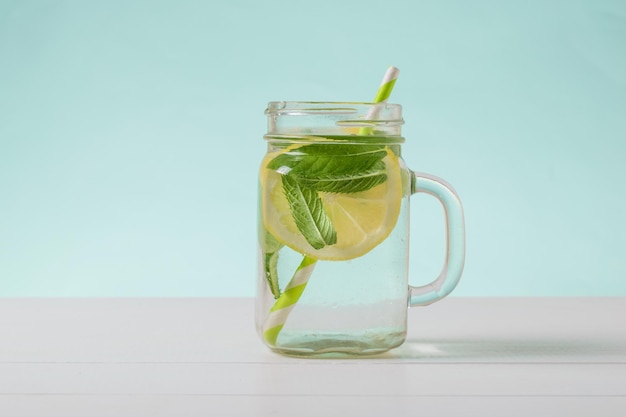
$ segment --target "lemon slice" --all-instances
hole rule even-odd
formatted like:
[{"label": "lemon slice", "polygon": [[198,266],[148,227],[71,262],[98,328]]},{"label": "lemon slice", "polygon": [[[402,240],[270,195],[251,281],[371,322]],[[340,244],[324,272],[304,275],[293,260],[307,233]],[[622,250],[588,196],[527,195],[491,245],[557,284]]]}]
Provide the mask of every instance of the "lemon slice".
[{"label": "lemon slice", "polygon": [[391,232],[395,226],[399,215],[402,196],[402,178],[398,156],[388,150],[383,160],[386,167],[387,181],[366,191],[355,193],[319,193],[324,209],[331,220],[337,235],[337,243],[318,249],[313,248],[299,230],[291,214],[288,202],[284,194],[280,173],[266,168],[267,164],[279,154],[285,151],[268,153],[262,163],[260,179],[262,188],[261,201],[261,216],[266,229],[280,242],[300,253],[321,260],[347,260],[362,256],[382,242]]}]

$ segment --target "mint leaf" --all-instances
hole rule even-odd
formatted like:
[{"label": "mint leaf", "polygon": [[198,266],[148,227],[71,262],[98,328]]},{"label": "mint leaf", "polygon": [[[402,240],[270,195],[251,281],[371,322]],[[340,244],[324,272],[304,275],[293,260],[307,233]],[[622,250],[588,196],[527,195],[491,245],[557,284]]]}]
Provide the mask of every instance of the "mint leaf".
[{"label": "mint leaf", "polygon": [[329,163],[325,168],[318,171],[312,169],[307,171],[300,171],[304,164],[300,164],[297,170],[294,170],[292,175],[296,175],[302,185],[319,191],[335,193],[353,193],[365,191],[385,182],[387,178],[385,162],[379,161],[367,161],[359,160],[358,162],[367,162],[363,166],[353,165],[351,169],[333,169],[333,163]]},{"label": "mint leaf", "polygon": [[[326,161],[331,160],[342,161],[334,167],[339,167],[343,166],[349,169],[354,164],[358,164],[368,160],[373,161],[379,160],[385,157],[387,153],[384,146],[378,145],[331,144],[312,144],[302,146],[290,152],[280,154],[266,165],[268,169],[276,170],[282,167],[294,168],[305,159],[308,165],[314,164],[321,157]],[[360,158],[365,161],[353,161],[349,164],[345,164],[343,157]],[[329,162],[320,162],[324,166]]]},{"label": "mint leaf", "polygon": [[303,146],[290,153],[281,154],[268,163],[268,168],[282,171],[296,178],[301,186],[318,191],[338,193],[353,193],[365,191],[386,181],[385,163],[381,161],[387,154],[384,146],[377,145],[314,144]]},{"label": "mint leaf", "polygon": [[277,252],[283,247],[283,244],[278,241],[269,231],[263,227],[260,231],[261,235],[261,247],[263,251],[268,253]]},{"label": "mint leaf", "polygon": [[264,228],[260,231],[261,235],[261,245],[264,261],[265,276],[271,292],[274,298],[278,298],[281,293],[279,285],[277,266],[278,261],[279,251],[283,246],[275,237]]},{"label": "mint leaf", "polygon": [[279,252],[277,251],[275,252],[265,253],[264,266],[265,264],[265,275],[271,292],[275,299],[276,299],[280,296],[281,292],[279,285],[277,268]]},{"label": "mint leaf", "polygon": [[336,232],[329,217],[324,210],[323,204],[319,196],[316,191],[306,187],[302,187],[296,178],[291,175],[287,174],[282,176],[282,181],[284,192],[290,208],[291,213],[296,225],[309,244],[316,249],[320,249],[327,245],[335,244],[337,240]]}]

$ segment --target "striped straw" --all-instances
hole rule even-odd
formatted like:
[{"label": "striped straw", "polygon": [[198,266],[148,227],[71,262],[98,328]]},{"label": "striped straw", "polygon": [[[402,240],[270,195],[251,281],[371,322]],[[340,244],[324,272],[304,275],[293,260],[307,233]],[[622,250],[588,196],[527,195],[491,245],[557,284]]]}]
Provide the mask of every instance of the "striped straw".
[{"label": "striped straw", "polygon": [[[280,332],[284,326],[289,314],[301,296],[315,267],[317,260],[308,256],[304,257],[287,286],[275,302],[271,309],[263,327],[263,335],[267,343],[271,346],[275,346]],[[387,69],[373,103],[387,102],[399,73],[398,68],[391,66]],[[378,115],[381,107],[372,105],[366,117],[368,119],[375,119]],[[372,128],[361,128],[361,134],[367,134]]]},{"label": "striped straw", "polygon": [[399,74],[399,69],[393,66],[389,66],[382,80],[381,84],[373,101],[375,103],[386,102],[388,99],[391,93]]},{"label": "striped straw", "polygon": [[[390,65],[385,73],[375,97],[372,103],[386,103],[392,91],[399,74],[399,68]],[[367,120],[376,120],[381,110],[381,106],[371,106],[365,118]],[[367,135],[372,133],[372,127],[364,127],[359,130],[359,135]]]},{"label": "striped straw", "polygon": [[303,292],[314,269],[317,260],[306,255],[295,272],[291,280],[270,310],[269,314],[264,325],[264,338],[271,346],[275,345],[278,335],[282,329],[290,312],[291,311]]}]

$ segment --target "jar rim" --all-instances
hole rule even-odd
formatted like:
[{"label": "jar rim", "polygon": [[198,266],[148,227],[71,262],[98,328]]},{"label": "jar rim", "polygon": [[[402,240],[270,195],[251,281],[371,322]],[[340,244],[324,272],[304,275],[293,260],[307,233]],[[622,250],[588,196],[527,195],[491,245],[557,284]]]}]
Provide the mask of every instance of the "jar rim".
[{"label": "jar rim", "polygon": [[378,107],[390,110],[401,111],[401,105],[393,103],[383,102],[376,103],[372,102],[344,101],[270,101],[265,111],[265,115],[287,115],[291,114],[295,115],[318,114],[354,114],[362,112],[364,109]]}]

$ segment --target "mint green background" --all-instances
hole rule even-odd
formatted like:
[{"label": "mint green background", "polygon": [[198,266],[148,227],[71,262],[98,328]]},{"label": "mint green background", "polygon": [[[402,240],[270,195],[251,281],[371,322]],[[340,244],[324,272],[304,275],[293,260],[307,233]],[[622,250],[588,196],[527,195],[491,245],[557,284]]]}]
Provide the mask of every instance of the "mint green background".
[{"label": "mint green background", "polygon": [[[0,1],[0,296],[253,296],[256,264],[256,168],[264,152],[265,104],[271,100],[370,100],[388,64],[402,69],[391,100],[405,105],[405,158],[413,169],[439,175],[454,185],[466,205],[467,259],[465,273],[454,295],[626,295],[626,163],[626,2],[602,0],[434,1],[191,1]],[[437,273],[443,257],[443,214],[434,199],[420,195],[414,199],[412,267],[415,283],[426,281]]]}]

